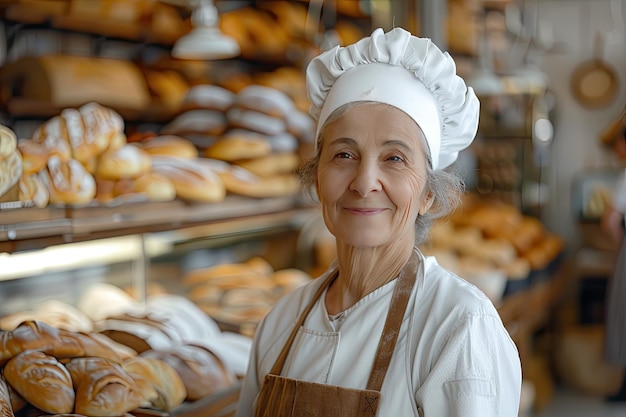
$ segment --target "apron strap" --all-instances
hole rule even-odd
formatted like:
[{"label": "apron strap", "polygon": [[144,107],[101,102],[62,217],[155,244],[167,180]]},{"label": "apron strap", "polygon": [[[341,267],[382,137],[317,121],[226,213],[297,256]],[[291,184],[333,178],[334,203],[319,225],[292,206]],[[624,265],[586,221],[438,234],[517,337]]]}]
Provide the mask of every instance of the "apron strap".
[{"label": "apron strap", "polygon": [[378,346],[372,370],[370,374],[367,386],[367,390],[380,391],[389,365],[393,354],[401,326],[416,278],[417,269],[419,262],[419,258],[415,252],[413,252],[406,266],[401,271],[393,293],[391,304],[386,319],[382,334]]},{"label": "apron strap", "polygon": [[284,345],[282,350],[270,372],[272,375],[280,375],[290,349],[294,340],[297,335],[299,328],[303,325],[306,318],[318,299],[320,298],[322,294],[338,276],[338,270],[334,270],[320,287],[314,295],[310,303],[300,316],[289,338]]}]

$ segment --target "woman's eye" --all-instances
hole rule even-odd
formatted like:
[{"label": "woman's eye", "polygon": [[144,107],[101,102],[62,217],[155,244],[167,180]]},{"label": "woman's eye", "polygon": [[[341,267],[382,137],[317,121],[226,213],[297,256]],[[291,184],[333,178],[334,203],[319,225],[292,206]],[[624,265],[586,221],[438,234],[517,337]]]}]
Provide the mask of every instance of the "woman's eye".
[{"label": "woman's eye", "polygon": [[347,159],[351,158],[352,157],[349,153],[345,152],[338,152],[335,156],[336,158]]},{"label": "woman's eye", "polygon": [[388,157],[388,161],[389,160],[393,162],[403,162],[404,160],[404,158],[398,155],[396,155]]}]

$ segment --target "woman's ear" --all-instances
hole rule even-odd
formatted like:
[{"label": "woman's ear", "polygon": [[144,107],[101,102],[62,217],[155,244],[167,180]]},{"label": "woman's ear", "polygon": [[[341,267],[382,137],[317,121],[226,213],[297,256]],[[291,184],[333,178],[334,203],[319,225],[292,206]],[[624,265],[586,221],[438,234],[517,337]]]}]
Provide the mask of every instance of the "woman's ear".
[{"label": "woman's ear", "polygon": [[434,197],[432,193],[430,191],[428,194],[423,200],[420,207],[419,211],[419,215],[424,215],[431,207],[434,201]]}]

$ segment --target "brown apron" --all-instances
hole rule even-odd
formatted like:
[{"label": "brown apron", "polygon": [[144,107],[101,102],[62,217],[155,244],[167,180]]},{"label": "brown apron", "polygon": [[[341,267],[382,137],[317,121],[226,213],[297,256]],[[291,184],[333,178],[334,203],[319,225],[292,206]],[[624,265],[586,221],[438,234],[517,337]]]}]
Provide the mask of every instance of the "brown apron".
[{"label": "brown apron", "polygon": [[331,274],[318,290],[298,321],[269,374],[266,375],[258,397],[255,417],[293,417],[352,416],[357,417],[366,416],[371,417],[376,416],[381,393],[380,392],[395,346],[404,315],[416,278],[417,266],[420,260],[414,252],[409,261],[400,273],[396,284],[370,376],[365,390],[354,389],[293,379],[280,376],[289,351],[298,331],[316,302],[325,290],[337,276],[337,271]]}]

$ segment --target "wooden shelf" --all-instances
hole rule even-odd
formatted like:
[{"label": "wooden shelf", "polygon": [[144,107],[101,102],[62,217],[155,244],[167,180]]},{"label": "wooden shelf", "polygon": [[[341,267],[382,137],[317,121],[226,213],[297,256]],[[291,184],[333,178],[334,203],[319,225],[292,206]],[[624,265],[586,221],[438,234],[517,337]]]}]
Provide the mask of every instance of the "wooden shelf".
[{"label": "wooden shelf", "polygon": [[307,212],[312,209],[302,204],[298,196],[257,199],[228,195],[224,202],[211,204],[185,202],[181,200],[161,203],[148,202],[123,204],[115,207],[94,206],[90,207],[51,207],[43,209],[31,208],[0,210],[0,252],[17,252],[27,250],[41,249],[52,245],[136,234],[163,232],[171,232],[170,237],[173,241],[215,237],[246,231],[262,230],[283,225],[289,226],[292,219],[300,213]]}]

